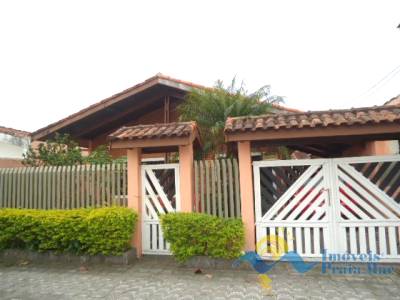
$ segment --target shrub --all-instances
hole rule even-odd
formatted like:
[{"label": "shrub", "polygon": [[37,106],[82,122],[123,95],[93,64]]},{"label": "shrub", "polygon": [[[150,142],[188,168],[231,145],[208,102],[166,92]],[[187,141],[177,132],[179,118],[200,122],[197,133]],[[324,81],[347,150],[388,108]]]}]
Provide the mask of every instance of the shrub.
[{"label": "shrub", "polygon": [[15,248],[29,249],[36,251],[44,251],[67,252],[78,254],[91,254],[118,255],[129,249],[131,238],[137,218],[137,214],[130,209],[118,207],[112,207],[110,208],[86,209],[64,210],[39,210],[17,209],[0,209],[0,249]]},{"label": "shrub", "polygon": [[238,219],[224,219],[205,214],[195,213],[173,213],[160,216],[164,237],[171,244],[171,250],[177,259],[182,262],[195,255],[204,255],[216,258],[225,258],[229,259],[239,257],[241,253],[244,243],[244,230],[242,220]]}]

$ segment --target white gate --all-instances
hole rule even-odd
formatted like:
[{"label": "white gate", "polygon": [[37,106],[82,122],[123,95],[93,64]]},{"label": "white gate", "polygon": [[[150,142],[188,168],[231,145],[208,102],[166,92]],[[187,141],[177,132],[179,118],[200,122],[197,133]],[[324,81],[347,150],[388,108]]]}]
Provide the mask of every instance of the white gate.
[{"label": "white gate", "polygon": [[159,219],[160,214],[175,212],[180,210],[179,175],[179,164],[161,164],[157,165],[142,165],[142,198],[143,202],[142,209],[142,242],[144,254],[170,254],[169,245],[164,239]]},{"label": "white gate", "polygon": [[[370,157],[282,161],[264,161],[254,162],[255,201],[256,221],[256,238],[274,247],[260,253],[265,258],[269,258],[276,253],[295,251],[305,258],[320,258],[324,249],[329,253],[341,253],[364,254],[370,252],[378,254],[386,261],[400,261],[400,156],[390,156],[386,157]],[[286,245],[280,245],[273,239],[284,240]]]}]

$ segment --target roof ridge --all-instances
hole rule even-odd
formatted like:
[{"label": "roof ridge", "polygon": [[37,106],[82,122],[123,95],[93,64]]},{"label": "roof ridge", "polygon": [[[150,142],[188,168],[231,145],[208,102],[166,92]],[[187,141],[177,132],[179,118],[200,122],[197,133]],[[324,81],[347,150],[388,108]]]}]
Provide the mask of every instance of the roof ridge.
[{"label": "roof ridge", "polygon": [[196,132],[197,132],[196,137],[200,139],[198,132],[198,129],[195,122],[174,122],[170,123],[148,124],[139,125],[127,126],[122,127],[107,136],[109,140],[138,139],[149,139],[154,138],[175,137],[188,136]]},{"label": "roof ridge", "polygon": [[303,115],[314,114],[331,113],[350,112],[367,110],[390,109],[399,109],[400,107],[397,105],[379,105],[381,106],[361,107],[352,108],[344,109],[338,109],[320,110],[310,111],[312,110],[301,112],[291,112],[287,113],[277,112],[272,112],[260,115],[230,117],[228,118],[232,120],[248,118],[249,119],[253,119],[260,118],[273,115],[274,116],[281,115],[288,116]]},{"label": "roof ridge", "polygon": [[22,130],[16,129],[9,127],[1,126],[0,124],[0,133],[8,134],[12,135],[17,134],[23,136],[30,136],[31,134],[30,132]]},{"label": "roof ridge", "polygon": [[149,127],[160,126],[171,125],[169,126],[178,125],[190,125],[196,122],[190,121],[185,121],[183,122],[177,122],[161,123],[143,124],[139,124],[127,126],[123,126],[119,129],[126,129],[136,127]]},{"label": "roof ridge", "polygon": [[312,111],[301,113],[279,113],[256,116],[248,116],[229,118],[226,120],[224,132],[228,133],[262,130],[264,131],[268,130],[291,129],[296,129],[322,127],[330,127],[371,124],[400,122],[400,106],[374,106],[370,107],[356,108],[336,110]]}]

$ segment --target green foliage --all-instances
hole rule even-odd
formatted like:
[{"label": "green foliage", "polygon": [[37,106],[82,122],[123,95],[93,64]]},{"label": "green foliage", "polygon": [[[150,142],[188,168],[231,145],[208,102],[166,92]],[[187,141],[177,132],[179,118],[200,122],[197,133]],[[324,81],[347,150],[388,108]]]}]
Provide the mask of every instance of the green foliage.
[{"label": "green foliage", "polygon": [[113,159],[113,162],[116,163],[127,163],[127,157],[125,156],[121,156],[123,157],[120,157]]},{"label": "green foliage", "polygon": [[41,144],[37,150],[36,150],[31,147],[30,146],[26,154],[24,154],[23,164],[27,166],[62,166],[77,165],[85,163],[92,164],[105,164],[113,162],[106,145],[102,145],[93,150],[88,157],[83,157],[79,144],[73,140],[71,138],[68,134],[62,134],[56,133],[54,139],[48,139],[45,143]]},{"label": "green foliage", "polygon": [[110,154],[109,155],[108,147],[105,145],[101,145],[91,152],[89,156],[84,159],[85,162],[89,164],[107,164],[112,162],[112,158]]},{"label": "green foliage", "polygon": [[165,239],[171,244],[171,250],[178,261],[184,261],[193,256],[200,255],[204,255],[216,258],[223,258],[232,259],[240,256],[244,243],[244,227],[241,219],[225,219],[205,214],[195,213],[174,213],[161,216],[161,222]]},{"label": "green foliage", "polygon": [[33,166],[38,166],[42,165],[47,166],[57,166],[74,165],[83,163],[83,158],[80,147],[76,142],[72,140],[68,134],[60,134],[56,133],[54,139],[49,139],[44,143],[40,145],[37,151],[30,147],[27,152],[24,156],[23,163],[24,165]]},{"label": "green foliage", "polygon": [[223,129],[224,131],[225,122],[228,117],[232,117],[254,115],[259,115],[267,113],[271,110],[272,106],[271,104],[281,102],[284,98],[277,96],[271,96],[270,91],[270,86],[264,86],[253,93],[249,93],[245,88],[243,83],[237,88],[235,77],[229,86],[225,87],[222,81],[218,81],[213,89],[194,89],[187,95],[186,99],[178,108],[181,121],[196,121],[200,130],[204,147],[204,155],[226,153]]},{"label": "green foliage", "polygon": [[118,207],[112,207],[110,208],[86,209],[64,210],[38,210],[16,209],[0,209],[0,249],[18,248],[29,249],[35,251],[44,251],[67,252],[77,254],[90,254],[119,255],[130,248],[130,241],[137,219],[137,214],[130,209]]}]

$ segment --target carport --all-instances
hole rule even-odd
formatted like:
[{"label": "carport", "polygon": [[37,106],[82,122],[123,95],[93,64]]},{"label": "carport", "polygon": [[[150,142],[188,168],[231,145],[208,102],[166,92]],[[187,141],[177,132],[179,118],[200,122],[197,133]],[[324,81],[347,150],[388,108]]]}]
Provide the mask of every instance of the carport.
[{"label": "carport", "polygon": [[[236,144],[239,158],[242,215],[246,228],[246,250],[254,250],[256,241],[265,238],[272,244],[268,237],[275,236],[282,237],[287,243],[284,249],[273,249],[261,254],[267,258],[278,252],[294,250],[306,258],[320,258],[325,250],[331,253],[352,253],[361,254],[369,252],[377,253],[389,261],[400,261],[400,155],[386,155],[391,145],[395,145],[400,138],[400,106],[379,106],[373,107],[298,113],[274,114],[264,116],[229,118],[226,122],[225,130],[226,140]],[[272,160],[252,161],[252,152],[271,146],[283,146],[312,154],[313,159],[289,160]]]}]

